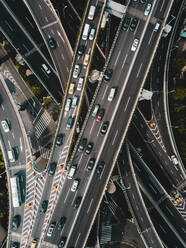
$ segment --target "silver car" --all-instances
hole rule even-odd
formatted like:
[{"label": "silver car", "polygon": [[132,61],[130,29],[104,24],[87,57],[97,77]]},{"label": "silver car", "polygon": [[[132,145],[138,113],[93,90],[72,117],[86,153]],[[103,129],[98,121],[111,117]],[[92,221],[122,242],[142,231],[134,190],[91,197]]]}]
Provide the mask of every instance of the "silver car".
[{"label": "silver car", "polygon": [[80,72],[80,65],[76,64],[74,68],[73,75],[74,78],[77,78],[79,76]]},{"label": "silver car", "polygon": [[3,127],[4,132],[6,132],[6,133],[10,131],[10,127],[8,121],[6,120],[2,120],[1,123],[2,129]]}]

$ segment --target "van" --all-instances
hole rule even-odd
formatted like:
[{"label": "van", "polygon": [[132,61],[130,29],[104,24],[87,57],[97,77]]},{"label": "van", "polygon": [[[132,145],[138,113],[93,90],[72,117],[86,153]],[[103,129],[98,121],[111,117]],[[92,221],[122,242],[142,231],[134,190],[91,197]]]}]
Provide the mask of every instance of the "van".
[{"label": "van", "polygon": [[71,83],[69,88],[69,92],[67,93],[71,94],[74,94],[75,88],[75,83]]},{"label": "van", "polygon": [[86,23],[84,27],[83,34],[82,33],[82,38],[83,40],[87,40],[90,28],[90,25]]},{"label": "van", "polygon": [[77,170],[77,164],[75,164],[71,166],[69,172],[67,176],[68,179],[72,179],[75,174]]},{"label": "van", "polygon": [[155,25],[154,31],[157,32],[159,29],[161,25],[161,22],[159,21],[157,21]]},{"label": "van", "polygon": [[75,95],[73,98],[71,107],[74,108],[76,107],[79,99],[79,96]]},{"label": "van", "polygon": [[43,69],[45,70],[47,74],[50,74],[51,73],[50,69],[45,65],[47,64],[42,64]]},{"label": "van", "polygon": [[78,83],[77,87],[77,91],[81,91],[83,86],[84,78],[82,77],[80,77]]},{"label": "van", "polygon": [[89,60],[90,55],[89,54],[85,54],[85,55],[83,63],[85,69],[88,64],[89,62]]},{"label": "van", "polygon": [[37,244],[37,241],[35,240],[33,240],[31,246],[31,248],[36,248]]},{"label": "van", "polygon": [[108,101],[112,101],[115,96],[116,92],[116,87],[112,87],[108,96]]},{"label": "van", "polygon": [[9,150],[8,153],[8,157],[10,162],[15,162],[15,156],[13,148],[12,150]]},{"label": "van", "polygon": [[94,18],[96,7],[92,5],[91,4],[89,12],[88,17],[89,20],[93,20]]},{"label": "van", "polygon": [[100,108],[100,105],[98,104],[96,104],[92,113],[92,116],[95,117],[96,117]]}]

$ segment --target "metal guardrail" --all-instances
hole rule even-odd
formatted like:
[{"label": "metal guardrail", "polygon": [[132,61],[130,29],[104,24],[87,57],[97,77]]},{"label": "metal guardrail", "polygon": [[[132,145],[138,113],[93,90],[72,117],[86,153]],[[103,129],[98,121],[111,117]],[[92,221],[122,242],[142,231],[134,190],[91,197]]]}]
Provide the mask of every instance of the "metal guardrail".
[{"label": "metal guardrail", "polygon": [[[183,13],[184,8],[183,7],[186,2],[186,0],[184,0],[182,3],[182,4],[179,11],[178,17],[176,20],[176,22],[172,30],[171,36],[167,51],[166,58],[166,62],[164,68],[164,81],[163,86],[164,84],[163,93],[163,99],[165,111],[165,118],[167,126],[167,129],[171,138],[170,140],[172,145],[172,147],[179,160],[180,163],[178,164],[186,180],[186,171],[184,167],[184,165],[182,161],[175,141],[173,132],[172,128],[170,124],[171,123],[170,116],[169,106],[168,99],[168,81],[169,65],[171,54],[171,50],[173,45],[174,39],[176,32],[175,33],[178,23],[179,25],[179,21],[182,11]],[[181,162],[181,166],[180,164]]]}]

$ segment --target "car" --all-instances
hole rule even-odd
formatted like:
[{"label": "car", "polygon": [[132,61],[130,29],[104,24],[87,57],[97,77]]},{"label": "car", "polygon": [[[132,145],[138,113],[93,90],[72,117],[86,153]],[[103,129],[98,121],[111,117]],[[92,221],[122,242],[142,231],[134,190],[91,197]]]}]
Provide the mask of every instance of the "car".
[{"label": "car", "polygon": [[131,17],[125,17],[123,24],[122,29],[126,31],[127,30],[129,26],[131,21]]},{"label": "car", "polygon": [[69,111],[71,107],[72,99],[70,98],[68,98],[66,102],[65,109],[66,113],[67,112]]},{"label": "car", "polygon": [[55,49],[57,46],[57,44],[54,38],[50,36],[48,36],[48,41],[50,48]]},{"label": "car", "polygon": [[96,169],[96,173],[98,174],[101,174],[103,170],[105,163],[104,161],[100,161],[100,163],[99,161]]},{"label": "car", "polygon": [[72,127],[74,123],[74,117],[70,116],[68,119],[66,126],[66,130],[70,130]]},{"label": "car", "polygon": [[19,215],[15,215],[12,220],[12,230],[15,231],[17,230],[20,225],[21,221],[21,216]]},{"label": "car", "polygon": [[59,231],[60,229],[61,231],[64,226],[66,222],[67,218],[64,216],[63,215],[57,225],[57,230]]},{"label": "car", "polygon": [[74,94],[75,88],[76,83],[74,82],[73,81],[70,85],[68,93],[72,95]]},{"label": "car", "polygon": [[64,133],[60,133],[62,134],[58,134],[56,140],[56,146],[60,146],[64,143],[63,142],[65,135]]},{"label": "car", "polygon": [[102,108],[101,110],[100,108],[100,112],[99,110],[96,120],[98,122],[100,122],[103,118],[105,111],[106,110]]},{"label": "car", "polygon": [[118,87],[112,87],[110,90],[107,100],[110,101],[112,101],[114,98],[116,94],[117,88]]},{"label": "car", "polygon": [[53,176],[54,175],[56,170],[57,164],[56,162],[52,162],[51,164],[50,162],[48,173],[49,176]]},{"label": "car", "polygon": [[86,49],[86,46],[84,45],[80,45],[77,52],[78,54],[78,55],[82,56],[84,53]]},{"label": "car", "polygon": [[87,170],[90,171],[93,169],[95,162],[95,158],[90,158],[90,159],[87,165]]},{"label": "car", "polygon": [[80,74],[81,68],[79,64],[76,64],[74,68],[73,75],[74,78],[78,78],[79,74]]},{"label": "car", "polygon": [[144,12],[144,15],[147,16],[148,16],[148,15],[150,12],[152,5],[151,3],[148,3]]},{"label": "car", "polygon": [[93,148],[94,144],[93,142],[89,142],[86,148],[85,153],[87,155],[89,155],[91,152]]},{"label": "car", "polygon": [[48,205],[48,200],[44,200],[42,203],[40,211],[40,214],[42,214],[46,212]]},{"label": "car", "polygon": [[88,54],[85,54],[83,62],[84,69],[86,69],[87,66],[89,62],[90,54],[86,53]]},{"label": "car", "polygon": [[109,81],[111,78],[113,73],[113,69],[109,68],[108,69],[107,68],[103,77],[106,81]]},{"label": "car", "polygon": [[78,196],[75,201],[74,204],[74,208],[77,209],[80,205],[82,198],[81,196]]},{"label": "car", "polygon": [[61,239],[60,244],[59,242],[58,248],[63,248],[65,245],[67,239],[64,235]]},{"label": "car", "polygon": [[72,179],[76,172],[78,168],[78,165],[77,164],[73,164],[70,168],[68,173],[67,176],[68,179]]},{"label": "car", "polygon": [[77,91],[81,91],[83,87],[84,79],[83,77],[80,77],[77,85]]},{"label": "car", "polygon": [[42,64],[42,67],[48,75],[49,73],[50,75],[51,71],[46,64]]},{"label": "car", "polygon": [[95,36],[96,30],[95,28],[91,28],[91,30],[89,36],[89,40],[93,40]]},{"label": "car", "polygon": [[85,138],[81,139],[81,140],[79,144],[78,150],[79,152],[83,152],[84,149],[87,143],[87,139]]},{"label": "car", "polygon": [[162,24],[162,22],[161,21],[157,21],[155,25],[154,31],[157,32],[161,26]]},{"label": "car", "polygon": [[12,242],[10,247],[13,248],[19,248],[20,247],[20,243],[18,242]]},{"label": "car", "polygon": [[135,52],[138,46],[139,40],[140,39],[135,38],[132,45],[131,50],[131,51]]},{"label": "car", "polygon": [[79,185],[80,181],[80,179],[76,178],[73,182],[71,189],[72,192],[75,192],[77,189]]},{"label": "car", "polygon": [[134,32],[136,28],[139,21],[139,19],[135,17],[134,17],[130,25],[130,29],[133,33]]},{"label": "car", "polygon": [[108,121],[107,121],[103,123],[100,133],[101,135],[105,135],[108,129],[109,123]]},{"label": "car", "polygon": [[2,120],[1,123],[1,125],[5,133],[9,132],[10,130],[10,128],[9,121],[5,120]]},{"label": "car", "polygon": [[52,222],[49,227],[48,229],[47,236],[50,237],[51,237],[53,233],[56,226],[56,222]]},{"label": "car", "polygon": [[79,96],[77,95],[76,94],[73,98],[71,107],[74,108],[76,107],[79,100]]},{"label": "car", "polygon": [[100,108],[100,104],[96,104],[92,113],[92,117],[96,117],[98,113]]},{"label": "car", "polygon": [[171,159],[174,165],[177,165],[178,164],[178,160],[175,155],[171,155]]}]

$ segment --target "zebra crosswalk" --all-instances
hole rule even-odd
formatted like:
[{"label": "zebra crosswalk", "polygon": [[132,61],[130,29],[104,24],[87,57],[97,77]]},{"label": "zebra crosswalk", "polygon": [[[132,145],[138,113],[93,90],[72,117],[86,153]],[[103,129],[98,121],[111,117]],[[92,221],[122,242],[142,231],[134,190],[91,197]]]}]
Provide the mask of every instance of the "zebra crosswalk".
[{"label": "zebra crosswalk", "polygon": [[102,225],[101,230],[100,245],[102,245],[108,243],[110,240],[111,242],[112,230],[112,226],[110,225]]},{"label": "zebra crosswalk", "polygon": [[49,114],[47,113],[49,112],[44,111],[38,119],[36,116],[36,121],[34,121],[34,125],[36,130],[36,137],[39,138],[43,133],[44,132],[51,121],[51,118]]}]

